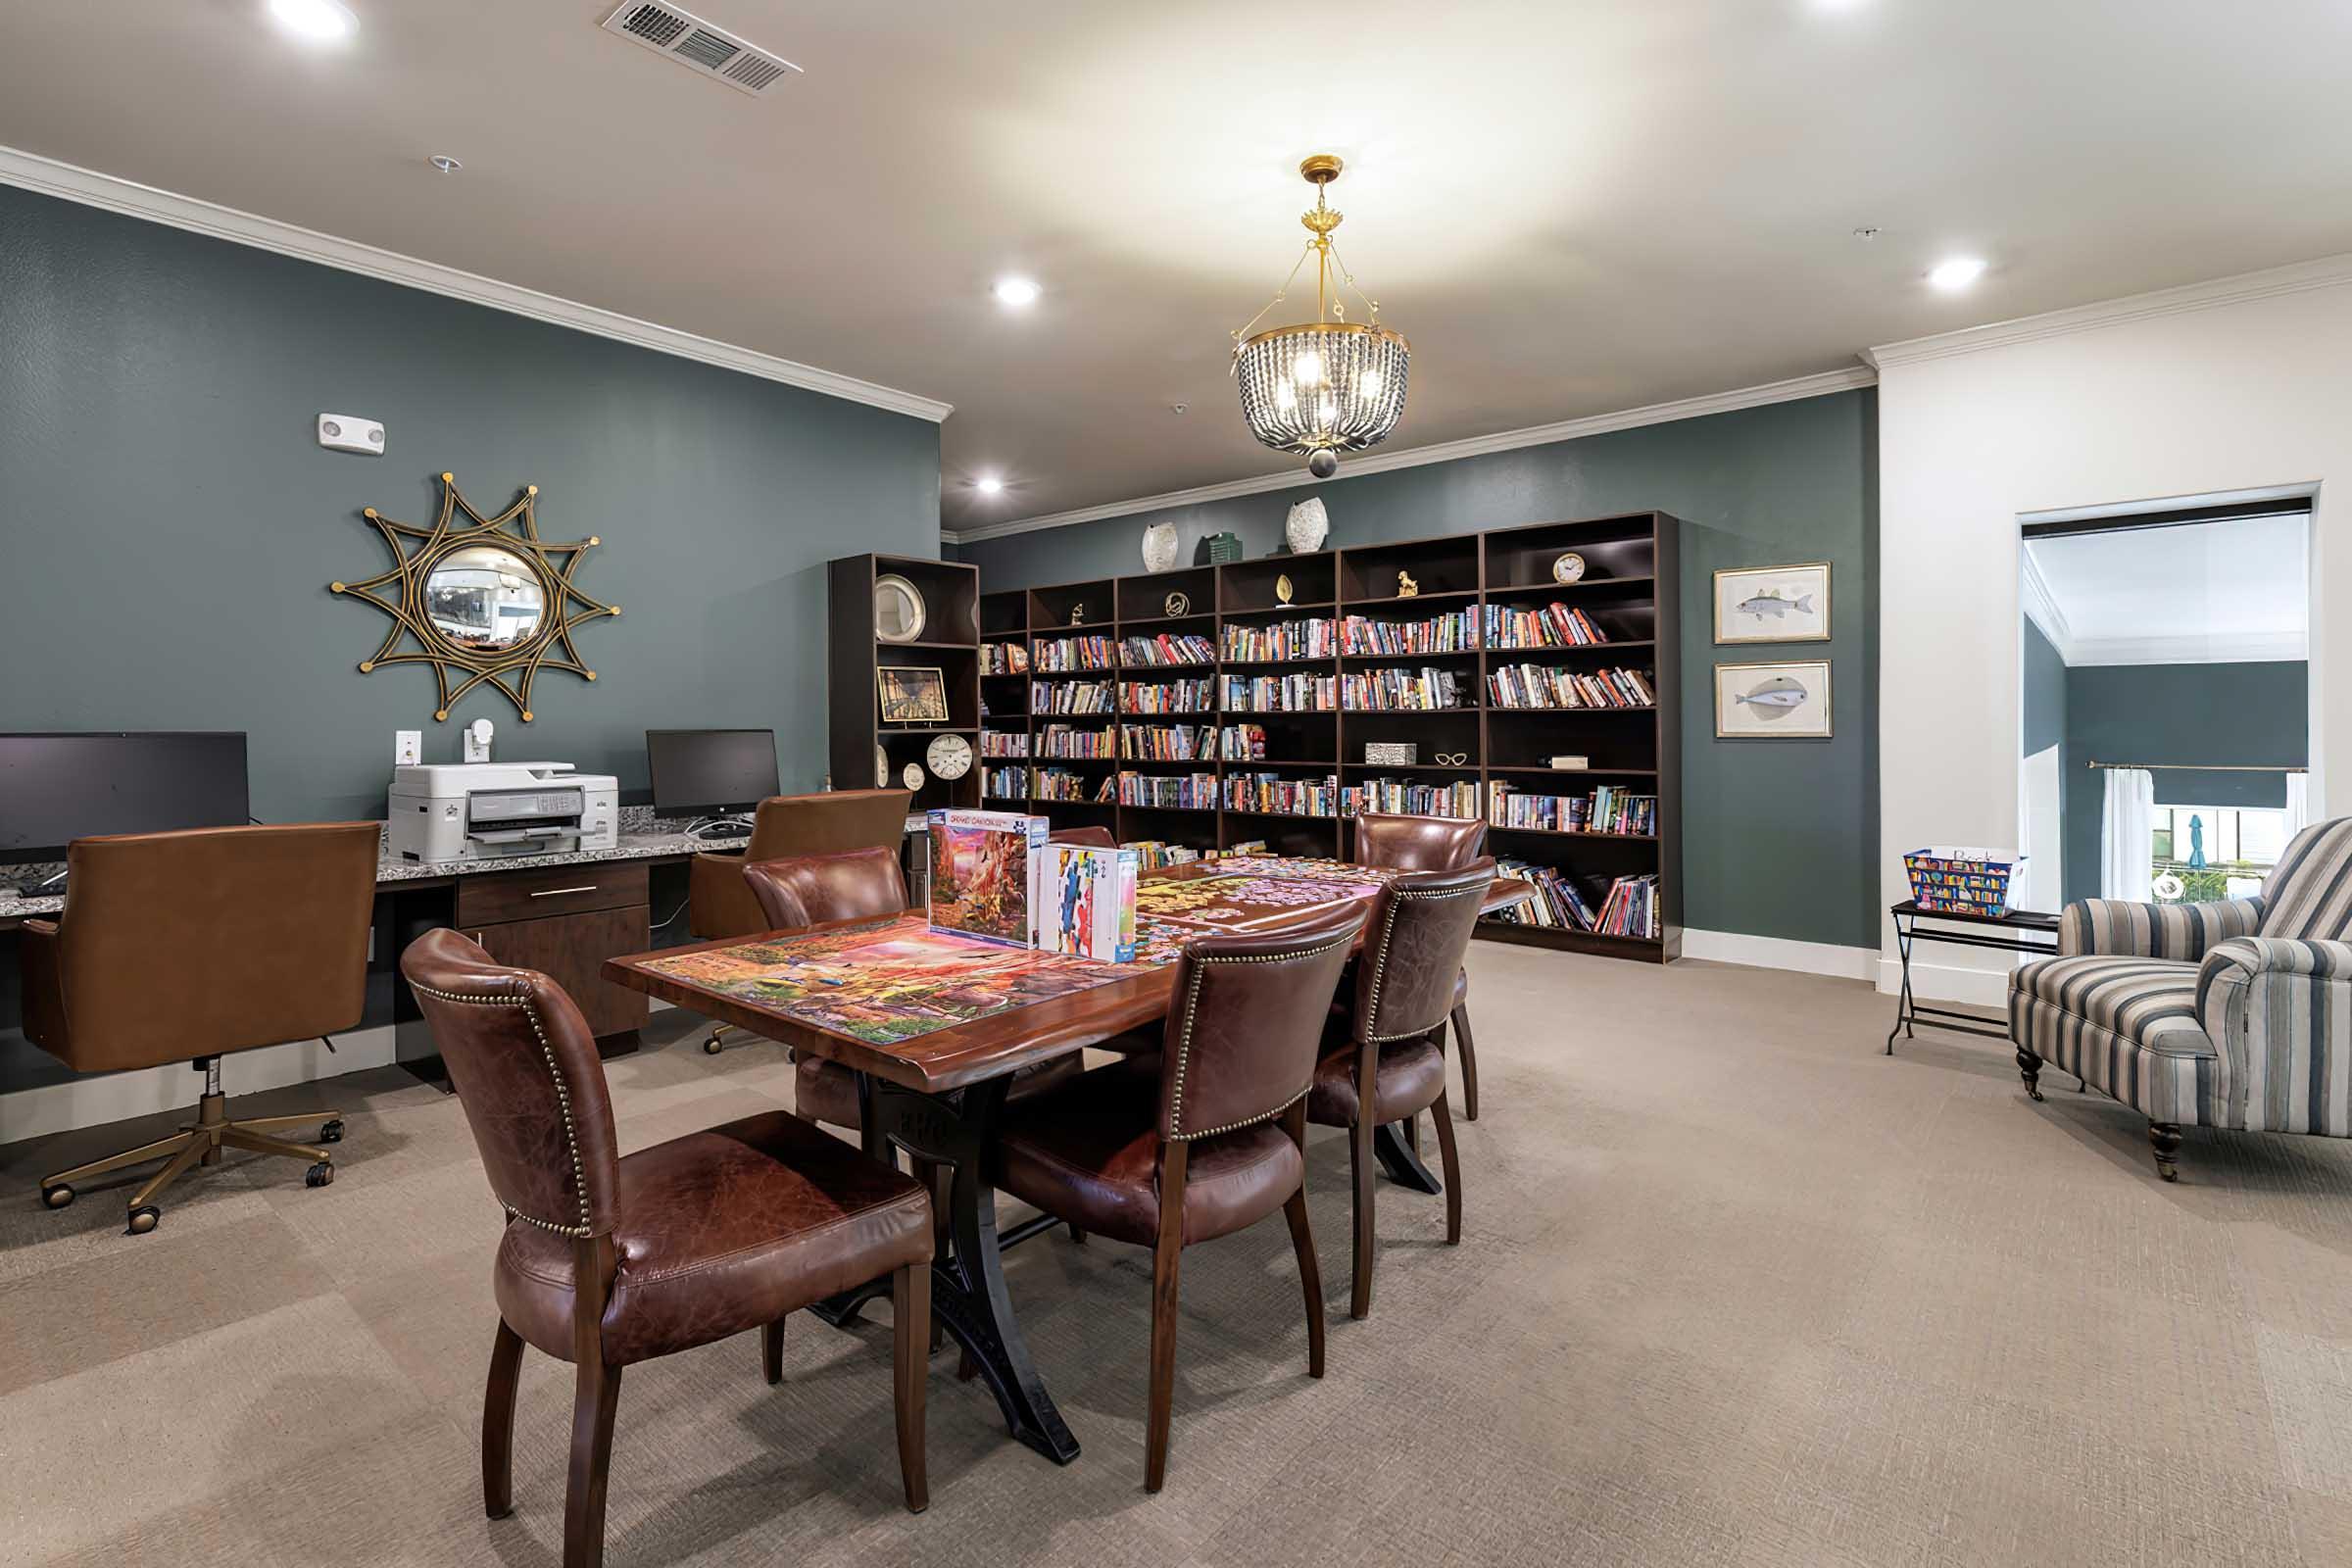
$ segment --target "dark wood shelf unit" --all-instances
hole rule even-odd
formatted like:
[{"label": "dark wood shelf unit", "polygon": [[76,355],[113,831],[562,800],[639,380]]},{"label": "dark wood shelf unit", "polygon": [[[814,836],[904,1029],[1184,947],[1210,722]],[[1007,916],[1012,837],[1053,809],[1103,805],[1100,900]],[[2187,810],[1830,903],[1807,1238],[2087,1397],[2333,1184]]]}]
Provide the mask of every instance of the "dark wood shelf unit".
[{"label": "dark wood shelf unit", "polygon": [[[1024,767],[1033,784],[1040,769],[1064,768],[1091,792],[1121,771],[1152,776],[1216,775],[1265,770],[1293,778],[1329,774],[1343,787],[1384,780],[1428,784],[1474,783],[1486,803],[1499,784],[1523,794],[1584,796],[1601,784],[1658,796],[1658,833],[1639,836],[1493,828],[1494,854],[1577,876],[1596,907],[1613,876],[1654,873],[1658,878],[1662,936],[1635,938],[1482,920],[1479,933],[1497,940],[1659,963],[1681,954],[1678,521],[1661,513],[1636,514],[1394,542],[977,595],[978,634],[993,641],[1026,635],[1030,646],[1061,636],[1201,633],[1218,646],[1216,662],[1048,673],[1043,677],[1150,684],[1207,678],[1219,700],[1225,673],[1249,677],[1434,665],[1473,685],[1474,705],[1446,710],[1211,710],[1176,713],[1044,714],[998,710],[984,720],[990,730],[1024,735],[1032,756],[979,760],[974,767]],[[1353,848],[1348,819],[1228,809],[1028,798],[990,798],[991,808],[1033,810],[1059,824],[1109,825],[1122,841],[1155,839],[1209,851],[1259,839],[1281,854],[1346,857]],[[1262,725],[1273,757],[1259,760],[1047,758],[1035,755],[1045,727],[1224,727],[1230,722]],[[1490,669],[1519,663],[1591,670],[1622,664],[1649,670],[1661,703],[1654,709],[1507,709],[1485,706]],[[1338,654],[1337,624],[1352,613],[1380,621],[1417,621],[1467,610],[1481,622],[1480,648],[1425,654]],[[1482,634],[1487,606],[1531,610],[1555,601],[1584,612],[1611,642],[1556,648],[1489,649]],[[1333,621],[1335,653],[1309,660],[1224,661],[1225,628],[1311,619]],[[1420,748],[1414,763],[1372,765],[1361,760],[1366,742],[1407,742]],[[1571,549],[1586,558],[1587,577],[1570,585],[1551,581],[1552,562]],[[1029,689],[989,677],[1004,705],[1026,706]],[[1549,768],[1549,757],[1587,755],[1592,765],[1579,772]],[[1186,594],[1189,612],[1167,616],[1167,595]],[[1415,597],[1396,598],[1400,570],[1419,587]],[[1290,578],[1290,602],[1276,598],[1281,577]],[[1463,755],[1461,763],[1431,760],[1437,753]]]},{"label": "dark wood shelf unit", "polygon": [[[837,559],[828,565],[828,769],[834,788],[899,787],[906,763],[923,765],[925,782],[913,795],[911,810],[979,806],[982,775],[991,760],[977,755],[962,777],[950,782],[931,775],[925,754],[933,737],[955,731],[978,747],[981,703],[980,645],[985,620],[976,566],[926,559],[866,554]],[[878,696],[881,669],[895,666],[937,667],[944,676],[951,716],[937,726],[882,723]],[[924,600],[925,621],[920,640],[886,643],[873,633],[873,590],[876,579],[892,573],[908,579]],[[877,770],[876,748],[887,760],[887,780]]]}]

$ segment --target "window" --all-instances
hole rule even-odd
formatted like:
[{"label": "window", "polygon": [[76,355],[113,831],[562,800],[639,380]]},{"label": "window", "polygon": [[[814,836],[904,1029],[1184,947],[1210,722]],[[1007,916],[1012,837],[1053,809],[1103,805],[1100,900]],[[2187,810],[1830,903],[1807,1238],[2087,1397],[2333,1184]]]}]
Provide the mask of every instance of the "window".
[{"label": "window", "polygon": [[2282,853],[2288,836],[2285,812],[2279,808],[2159,804],[2152,814],[2151,855],[2155,897],[2161,902],[2198,902],[2247,896],[2259,891],[2264,877]]}]

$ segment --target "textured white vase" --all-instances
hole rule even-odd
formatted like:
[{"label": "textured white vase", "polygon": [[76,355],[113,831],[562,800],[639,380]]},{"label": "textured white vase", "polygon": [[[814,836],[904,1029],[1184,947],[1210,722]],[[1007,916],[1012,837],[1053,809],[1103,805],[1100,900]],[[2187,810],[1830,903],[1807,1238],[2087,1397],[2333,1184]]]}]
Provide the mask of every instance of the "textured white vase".
[{"label": "textured white vase", "polygon": [[1177,564],[1180,549],[1176,527],[1172,521],[1162,521],[1148,526],[1142,537],[1142,555],[1147,571],[1153,573],[1165,571]]},{"label": "textured white vase", "polygon": [[1329,519],[1325,505],[1318,496],[1297,503],[1290,509],[1286,522],[1286,539],[1292,551],[1298,554],[1312,553],[1320,549],[1329,532]]}]

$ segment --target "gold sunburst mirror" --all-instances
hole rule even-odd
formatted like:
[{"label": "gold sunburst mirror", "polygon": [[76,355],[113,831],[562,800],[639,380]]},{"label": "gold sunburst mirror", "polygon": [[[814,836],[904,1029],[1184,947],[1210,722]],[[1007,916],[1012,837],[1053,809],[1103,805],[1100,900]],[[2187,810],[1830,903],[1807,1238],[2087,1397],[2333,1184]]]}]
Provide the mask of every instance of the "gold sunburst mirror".
[{"label": "gold sunburst mirror", "polygon": [[570,635],[581,622],[620,614],[619,606],[601,604],[574,586],[573,575],[598,537],[562,543],[541,540],[535,521],[536,485],[529,486],[505,512],[487,517],[471,507],[444,471],[440,512],[430,527],[394,520],[368,507],[362,515],[378,530],[396,560],[390,569],[363,581],[330,583],[331,592],[365,601],[388,614],[394,623],[376,654],[357,666],[364,674],[391,664],[428,663],[434,670],[439,696],[434,718],[446,722],[455,705],[478,685],[489,685],[510,699],[525,723],[534,720],[530,690],[541,668],[566,669],[593,683],[597,674],[580,661]]}]

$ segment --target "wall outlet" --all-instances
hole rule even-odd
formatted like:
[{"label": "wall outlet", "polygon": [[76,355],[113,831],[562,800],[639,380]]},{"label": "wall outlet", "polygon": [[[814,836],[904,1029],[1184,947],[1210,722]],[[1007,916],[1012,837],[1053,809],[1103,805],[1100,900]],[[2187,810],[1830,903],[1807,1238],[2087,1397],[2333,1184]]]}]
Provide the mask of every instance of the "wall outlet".
[{"label": "wall outlet", "polygon": [[396,732],[395,765],[415,765],[419,763],[421,759],[421,730],[400,730]]},{"label": "wall outlet", "polygon": [[386,445],[385,431],[382,422],[361,416],[321,413],[318,417],[318,441],[323,448],[379,457],[384,454]]}]

